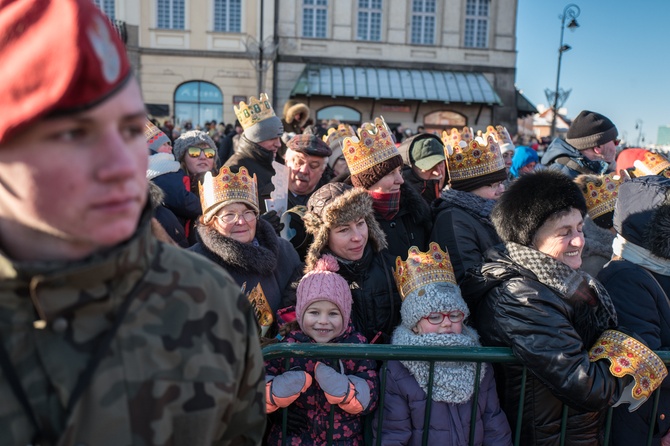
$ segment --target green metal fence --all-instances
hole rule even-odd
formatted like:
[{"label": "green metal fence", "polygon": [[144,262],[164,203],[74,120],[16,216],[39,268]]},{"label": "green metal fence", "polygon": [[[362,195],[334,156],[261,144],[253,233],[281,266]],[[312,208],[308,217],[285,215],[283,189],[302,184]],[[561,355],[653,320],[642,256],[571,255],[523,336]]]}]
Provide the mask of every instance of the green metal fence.
[{"label": "green metal fence", "polygon": [[[285,357],[287,366],[290,357],[340,359],[370,359],[384,362],[379,372],[380,390],[377,411],[373,416],[378,417],[377,445],[381,445],[381,419],[383,414],[386,374],[386,361],[391,360],[409,360],[426,361],[430,363],[428,387],[428,394],[422,445],[427,445],[432,401],[432,389],[435,362],[450,361],[463,361],[474,362],[478,365],[475,380],[475,392],[472,398],[476,401],[478,397],[481,367],[482,363],[519,363],[509,348],[491,347],[468,348],[450,347],[418,347],[386,345],[322,344],[309,344],[281,343],[266,347],[263,351],[265,361]],[[521,394],[516,426],[511,426],[515,446],[519,446],[523,407],[523,398],[527,375],[527,368],[523,367]],[[657,390],[645,404],[654,404],[651,419],[655,421],[661,392]],[[565,427],[567,422],[568,406],[564,405],[561,429],[561,446],[565,445]],[[605,446],[609,445],[612,411],[611,407],[607,414],[605,429]],[[473,404],[470,431],[470,445],[473,445],[477,405]],[[287,435],[286,428],[289,408],[283,409],[283,438],[285,443]],[[661,351],[656,352],[666,365],[670,367],[670,352]],[[654,428],[653,423],[649,430],[646,445],[651,446]],[[334,406],[331,406],[330,419],[330,426],[333,427]],[[332,444],[332,432],[328,432],[328,445]]]}]

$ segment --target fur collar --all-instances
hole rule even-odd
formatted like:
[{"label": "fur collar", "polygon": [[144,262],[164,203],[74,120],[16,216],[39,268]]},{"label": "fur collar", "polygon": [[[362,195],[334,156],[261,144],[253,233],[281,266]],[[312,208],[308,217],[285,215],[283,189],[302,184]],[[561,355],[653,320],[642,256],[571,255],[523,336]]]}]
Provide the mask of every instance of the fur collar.
[{"label": "fur collar", "polygon": [[221,235],[213,226],[199,225],[197,231],[198,238],[205,251],[207,251],[210,257],[218,263],[223,264],[227,270],[244,273],[266,275],[271,274],[277,267],[279,244],[276,234],[271,225],[260,218],[257,223],[255,240],[259,241],[257,246],[255,243],[241,243],[231,238]]},{"label": "fur collar", "polygon": [[[460,362],[435,362],[432,400],[454,404],[462,404],[467,402],[472,398],[476,373],[476,364]],[[401,325],[394,332],[392,338],[392,345],[427,346],[467,347],[477,347],[481,346],[477,332],[473,329],[464,325],[462,334],[416,334],[411,330]],[[428,393],[429,363],[424,361],[404,361],[399,361],[407,368],[424,392]],[[485,368],[482,364],[480,376],[480,384],[485,375]]]}]

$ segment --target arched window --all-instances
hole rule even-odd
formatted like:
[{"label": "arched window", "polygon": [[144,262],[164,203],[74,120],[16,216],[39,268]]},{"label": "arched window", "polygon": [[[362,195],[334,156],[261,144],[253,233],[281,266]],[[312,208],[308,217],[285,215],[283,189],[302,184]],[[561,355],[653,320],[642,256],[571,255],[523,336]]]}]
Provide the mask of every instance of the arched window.
[{"label": "arched window", "polygon": [[341,122],[352,124],[360,124],[361,120],[361,113],[354,109],[346,106],[329,106],[319,110],[317,113],[317,121],[335,119]]},{"label": "arched window", "polygon": [[223,96],[221,90],[214,84],[202,81],[192,81],[181,84],[175,91],[174,98],[175,124],[182,125],[186,122],[191,122],[194,128],[198,125],[202,126],[206,122],[212,121],[221,122],[223,117]]},{"label": "arched window", "polygon": [[441,130],[449,129],[455,127],[459,128],[467,125],[467,120],[465,116],[453,111],[435,111],[424,116],[424,127],[427,132],[441,134]]}]

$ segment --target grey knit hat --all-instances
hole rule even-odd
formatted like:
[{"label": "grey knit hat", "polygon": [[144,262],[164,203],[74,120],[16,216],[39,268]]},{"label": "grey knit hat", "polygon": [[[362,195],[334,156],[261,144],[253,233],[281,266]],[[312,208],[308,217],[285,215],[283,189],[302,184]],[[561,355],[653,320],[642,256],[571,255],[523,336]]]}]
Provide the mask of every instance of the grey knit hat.
[{"label": "grey knit hat", "polygon": [[578,150],[585,150],[605,144],[616,139],[618,135],[618,130],[611,120],[603,115],[592,111],[584,110],[572,121],[566,136],[566,142]]},{"label": "grey knit hat", "polygon": [[215,150],[216,154],[214,161],[215,161],[215,166],[218,160],[218,153],[216,145],[206,132],[198,130],[191,130],[181,134],[181,136],[174,141],[173,153],[176,160],[180,162],[182,161],[189,147],[200,147],[206,145],[206,146]]}]

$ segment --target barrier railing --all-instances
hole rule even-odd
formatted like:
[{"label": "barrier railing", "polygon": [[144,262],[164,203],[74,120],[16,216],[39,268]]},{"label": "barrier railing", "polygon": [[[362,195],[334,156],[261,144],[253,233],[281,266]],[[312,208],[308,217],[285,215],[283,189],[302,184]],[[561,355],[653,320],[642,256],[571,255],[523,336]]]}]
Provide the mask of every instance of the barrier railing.
[{"label": "barrier railing", "polygon": [[[380,391],[377,410],[373,416],[378,417],[376,445],[381,445],[381,430],[386,380],[386,363],[390,360],[412,360],[429,362],[428,396],[426,406],[423,445],[428,445],[428,424],[430,420],[432,401],[432,389],[435,362],[464,361],[478,363],[475,381],[475,391],[473,398],[476,402],[479,391],[479,379],[482,363],[519,363],[509,348],[491,347],[422,347],[391,345],[311,344],[279,343],[263,348],[264,360],[285,358],[287,370],[290,357],[337,359],[370,359],[384,362],[379,372]],[[519,446],[522,419],[523,403],[527,373],[527,369],[524,365],[522,375],[521,394],[516,426],[511,426],[515,446]],[[654,404],[651,420],[655,420],[660,399],[660,392],[658,389],[645,404]],[[605,446],[609,444],[612,415],[612,407],[608,411],[605,426]],[[283,444],[286,444],[287,434],[288,407],[283,409],[282,434]],[[565,431],[568,407],[564,406],[561,427],[561,446],[565,445]],[[474,404],[470,428],[470,446],[474,442],[476,404]],[[670,352],[665,351],[656,352],[666,365],[670,367]],[[330,419],[330,428],[327,436],[329,445],[332,444],[332,433],[334,406],[331,406]],[[651,446],[653,437],[654,425],[652,424],[649,429],[646,445]]]}]

